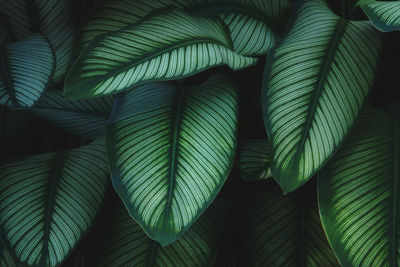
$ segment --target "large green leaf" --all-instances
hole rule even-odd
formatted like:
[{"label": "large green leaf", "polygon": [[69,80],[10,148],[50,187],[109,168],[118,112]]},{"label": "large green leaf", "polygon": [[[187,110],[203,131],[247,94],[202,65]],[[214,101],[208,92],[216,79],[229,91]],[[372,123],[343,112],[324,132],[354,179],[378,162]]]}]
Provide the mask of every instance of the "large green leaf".
[{"label": "large green leaf", "polygon": [[15,267],[19,266],[18,262],[15,260],[9,248],[6,240],[4,236],[3,237],[3,233],[0,229],[0,266],[3,267]]},{"label": "large green leaf", "polygon": [[319,203],[321,216],[326,233],[334,250],[343,266],[400,266],[400,201],[399,197],[400,171],[400,116],[369,108],[362,113],[355,128],[340,150],[320,173],[318,180]]},{"label": "large green leaf", "polygon": [[295,15],[295,19],[287,35],[271,53],[267,61],[263,92],[263,111],[265,125],[272,147],[271,164],[273,176],[278,182],[285,193],[295,190],[313,176],[337,150],[349,132],[355,121],[372,86],[381,46],[381,41],[379,33],[369,22],[361,21],[352,21],[341,18],[334,14],[323,0],[307,0],[298,2]]},{"label": "large green leaf", "polygon": [[65,99],[62,92],[56,91],[46,91],[41,97],[34,107],[29,111],[37,116],[53,123],[84,139],[94,139],[100,136],[104,136],[106,123],[108,119],[112,109],[114,97],[110,96],[79,101],[69,101]]},{"label": "large green leaf", "polygon": [[11,1],[0,1],[0,10],[5,14],[9,21],[14,35],[18,40],[22,40],[34,33],[41,33],[48,38],[55,52],[56,58],[56,68],[53,79],[57,80],[61,79],[66,73],[71,60],[74,37],[74,25],[71,14],[71,0],[13,0]]},{"label": "large green leaf", "polygon": [[270,162],[270,157],[271,149],[269,145],[267,140],[259,139],[261,140],[246,140],[242,142],[239,146],[239,155],[240,171],[242,178],[246,181],[256,181],[266,179],[271,177]]},{"label": "large green leaf", "polygon": [[32,266],[55,266],[61,263],[76,245],[91,224],[99,209],[108,183],[104,139],[95,141],[90,145],[63,152],[43,154],[29,157],[24,160],[7,164],[0,167],[0,223],[3,228],[12,249],[20,260]]},{"label": "large green leaf", "polygon": [[393,31],[400,30],[400,1],[385,1],[365,0],[361,0],[359,4],[365,13],[370,19],[376,28],[384,32],[388,32]]},{"label": "large green leaf", "polygon": [[312,197],[312,193],[305,191],[299,191],[286,195],[282,195],[280,188],[273,182],[256,184],[257,188],[250,187],[249,199],[244,207],[245,211],[242,216],[245,222],[245,231],[244,236],[246,241],[245,245],[247,253],[247,266],[327,266],[331,267],[340,266],[326,238],[321,223],[316,202]]},{"label": "large green leaf", "polygon": [[163,247],[157,242],[151,239],[145,234],[141,228],[130,216],[120,201],[115,209],[103,245],[103,249],[97,250],[99,261],[95,266],[194,266],[212,266],[221,243],[224,232],[224,224],[227,211],[226,206],[223,199],[216,199],[207,211],[192,225],[190,229],[171,245]]},{"label": "large green leaf", "polygon": [[129,26],[109,34],[96,37],[84,51],[78,59],[67,76],[64,92],[66,97],[72,100],[110,94],[131,88],[141,82],[151,80],[168,80],[186,77],[217,65],[226,64],[235,70],[251,66],[257,62],[255,58],[244,57],[231,50],[232,45],[230,37],[222,21],[190,15],[181,11],[168,9],[152,15],[137,24]]},{"label": "large green leaf", "polygon": [[148,83],[136,88],[122,96],[117,97],[118,104],[110,119],[110,124],[107,128],[107,149],[113,184],[131,214],[149,236],[164,245],[170,244],[190,226],[211,203],[229,175],[233,162],[236,145],[238,110],[236,93],[230,80],[219,76],[214,76],[202,84],[191,87],[176,87],[164,82]]},{"label": "large green leaf", "polygon": [[38,100],[41,94],[48,86],[51,81],[55,66],[54,55],[51,47],[46,38],[39,34],[35,34],[24,40],[10,44],[4,47],[0,47],[0,104],[14,108],[29,108]]},{"label": "large green leaf", "polygon": [[81,39],[81,46],[86,47],[89,42],[97,35],[117,30],[134,23],[138,21],[155,9],[164,7],[172,4],[181,9],[201,14],[214,15],[218,15],[222,18],[229,28],[232,37],[234,50],[243,55],[259,55],[266,54],[271,47],[276,43],[277,38],[276,34],[280,33],[286,22],[287,17],[290,12],[291,4],[289,0],[241,0],[213,0],[209,1],[205,0],[200,1],[192,0],[181,0],[177,1],[165,0],[152,1],[151,4],[147,1],[115,0],[117,1],[107,1],[95,12],[90,17],[88,21],[83,28]]}]

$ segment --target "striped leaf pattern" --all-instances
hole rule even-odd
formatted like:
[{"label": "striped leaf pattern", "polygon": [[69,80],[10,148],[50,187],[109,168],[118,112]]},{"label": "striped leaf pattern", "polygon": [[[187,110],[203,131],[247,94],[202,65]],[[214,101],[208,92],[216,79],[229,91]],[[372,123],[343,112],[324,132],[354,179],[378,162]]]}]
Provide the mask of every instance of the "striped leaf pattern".
[{"label": "striped leaf pattern", "polygon": [[374,76],[381,47],[380,35],[369,22],[359,21],[351,21],[338,17],[331,11],[323,0],[306,0],[297,2],[296,16],[288,34],[271,54],[267,61],[262,95],[264,122],[272,147],[271,164],[272,174],[285,193],[293,191],[313,176],[337,150],[353,125],[373,84]]},{"label": "striped leaf pattern", "polygon": [[222,18],[229,28],[233,42],[233,47],[236,52],[243,55],[248,56],[262,55],[267,53],[272,46],[276,44],[277,36],[283,29],[292,5],[289,0],[269,0],[265,1],[257,0],[246,1],[230,0],[220,1],[222,0],[203,0],[199,1],[193,0],[180,0],[176,1],[166,0],[151,1],[151,5],[148,1],[142,1],[117,0],[107,2],[95,12],[91,16],[82,31],[81,42],[81,48],[86,47],[95,36],[120,29],[138,21],[155,9],[164,7],[170,5],[174,5],[181,9],[200,14],[211,15],[218,15]]},{"label": "striped leaf pattern", "polygon": [[152,15],[138,24],[128,26],[121,30],[105,35],[99,36],[86,48],[68,74],[65,85],[65,96],[72,100],[110,94],[131,88],[142,81],[157,80],[168,80],[186,77],[214,66],[225,64],[229,65],[232,69],[237,70],[256,64],[257,59],[242,56],[230,50],[232,46],[231,41],[222,21],[190,15],[181,11],[168,9]]},{"label": "striped leaf pattern", "polygon": [[257,189],[251,191],[251,196],[245,208],[247,213],[245,228],[245,233],[247,253],[247,266],[313,266],[317,267],[324,266],[340,266],[324,234],[320,219],[316,202],[314,200],[308,199],[304,192],[296,192],[283,196],[280,189],[272,180],[270,183],[257,185]]},{"label": "striped leaf pattern", "polygon": [[270,162],[270,152],[271,148],[267,140],[260,139],[258,140],[244,140],[239,146],[239,157],[240,171],[242,178],[246,181],[254,181],[263,180],[271,177]]},{"label": "striped leaf pattern", "polygon": [[32,266],[57,266],[65,259],[91,224],[101,205],[108,181],[107,176],[108,172],[103,139],[95,141],[89,145],[64,152],[43,154],[29,157],[24,160],[11,163],[0,167],[0,223],[4,230],[10,245],[20,261]]},{"label": "striped leaf pattern", "polygon": [[71,60],[75,29],[71,14],[71,1],[67,0],[14,0],[10,1],[0,1],[0,9],[8,19],[14,34],[17,40],[22,40],[35,33],[41,33],[47,37],[55,52],[56,62],[56,67],[53,79],[57,81],[61,79],[66,73]]},{"label": "striped leaf pattern", "polygon": [[97,252],[100,256],[97,266],[161,266],[186,266],[190,267],[201,266],[207,267],[212,266],[221,242],[221,238],[223,234],[223,227],[227,211],[226,206],[222,199],[217,199],[204,214],[179,239],[169,246],[163,247],[157,242],[147,237],[141,228],[129,215],[121,202],[115,210],[109,230],[104,241],[105,247]]},{"label": "striped leaf pattern", "polygon": [[131,214],[149,236],[164,245],[172,243],[190,226],[211,203],[221,188],[230,172],[233,163],[236,145],[238,111],[236,94],[231,81],[221,76],[213,76],[204,83],[193,87],[176,87],[164,82],[145,83],[122,96],[117,97],[118,104],[112,114],[106,135],[107,149],[113,185]]},{"label": "striped leaf pattern", "polygon": [[1,232],[0,239],[0,266],[3,267],[15,267],[19,266],[17,262],[13,257],[11,252],[9,248],[6,240],[3,236]]},{"label": "striped leaf pattern", "polygon": [[52,49],[46,38],[38,33],[22,41],[12,43],[0,49],[0,104],[13,108],[29,108],[37,101],[44,90],[49,86],[54,70],[55,65],[54,56]]},{"label": "striped leaf pattern", "polygon": [[400,116],[371,108],[367,108],[361,115],[355,128],[342,147],[320,174],[318,180],[319,203],[321,216],[325,231],[340,261],[343,266],[400,266],[400,196],[399,192],[400,176]]},{"label": "striped leaf pattern", "polygon": [[360,4],[361,7],[365,13],[370,19],[374,26],[381,31],[386,32],[395,31],[400,30],[400,1],[382,1],[368,0],[366,1],[361,1]]},{"label": "striped leaf pattern", "polygon": [[34,107],[30,109],[30,112],[39,117],[49,121],[84,139],[92,140],[105,134],[105,127],[113,106],[114,97],[110,96],[79,101],[69,101],[65,99],[62,92],[56,91],[46,91],[41,97]]}]

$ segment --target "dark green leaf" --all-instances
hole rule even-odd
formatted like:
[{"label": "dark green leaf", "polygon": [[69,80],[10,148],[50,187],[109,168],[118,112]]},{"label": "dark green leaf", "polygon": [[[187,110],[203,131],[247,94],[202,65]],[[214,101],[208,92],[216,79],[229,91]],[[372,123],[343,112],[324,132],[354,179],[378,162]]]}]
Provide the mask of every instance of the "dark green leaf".
[{"label": "dark green leaf", "polygon": [[341,18],[334,14],[323,0],[307,0],[298,2],[295,20],[288,34],[271,54],[268,59],[263,90],[263,108],[265,125],[272,147],[271,162],[272,174],[285,193],[293,191],[311,178],[339,148],[353,125],[373,84],[374,76],[381,47],[381,41],[379,33],[369,22],[359,21],[352,21]]},{"label": "dark green leaf", "polygon": [[66,73],[71,60],[75,29],[71,14],[71,0],[15,0],[9,1],[5,1],[0,1],[0,10],[7,16],[14,34],[18,40],[22,40],[35,33],[41,33],[48,38],[55,52],[56,62],[56,67],[53,79],[60,80]]},{"label": "dark green leaf", "polygon": [[48,86],[51,81],[55,66],[54,55],[51,47],[46,38],[39,34],[35,34],[24,40],[10,44],[4,47],[0,47],[0,104],[14,108],[29,108],[37,101],[42,93]]},{"label": "dark green leaf", "polygon": [[110,124],[107,128],[107,148],[113,184],[131,214],[149,236],[164,245],[172,243],[190,226],[211,203],[228,177],[233,163],[236,145],[238,110],[236,93],[230,80],[219,76],[214,76],[202,84],[191,87],[176,87],[164,82],[148,83],[136,88],[117,99],[118,103],[110,120]]},{"label": "dark green leaf", "polygon": [[74,134],[86,139],[92,140],[105,134],[105,126],[112,109],[114,97],[110,96],[79,101],[69,101],[64,98],[62,92],[56,91],[46,91],[41,97],[34,107],[30,110],[33,114],[51,122],[69,131]]},{"label": "dark green leaf", "polygon": [[204,214],[177,240],[169,246],[163,247],[157,242],[151,239],[145,234],[141,228],[129,215],[124,206],[120,202],[113,215],[111,226],[104,241],[105,249],[95,252],[101,256],[97,266],[194,266],[212,266],[221,242],[223,235],[224,223],[227,211],[226,205],[219,199],[217,199]]},{"label": "dark green leaf", "polygon": [[248,266],[327,266],[331,267],[340,266],[324,234],[319,215],[316,201],[312,200],[308,192],[303,192],[299,191],[286,195],[282,195],[281,190],[274,183],[259,184],[257,190],[252,190],[250,201],[245,207],[246,232],[245,232]]},{"label": "dark green leaf", "polygon": [[96,140],[91,144],[83,147],[57,153],[49,153],[29,157],[24,160],[0,166],[0,223],[3,227],[10,246],[20,260],[32,266],[55,266],[61,263],[76,245],[92,223],[101,205],[108,181],[107,176],[108,172],[104,149],[104,140]]},{"label": "dark green leaf", "polygon": [[400,181],[400,116],[377,110],[370,107],[363,111],[355,128],[340,150],[320,173],[318,181],[319,204],[322,221],[327,235],[334,250],[343,266],[400,266],[400,227],[399,223],[400,207],[399,189]]},{"label": "dark green leaf", "polygon": [[365,13],[370,19],[376,28],[384,32],[387,32],[400,30],[400,1],[385,1],[365,0],[361,0],[359,4]]},{"label": "dark green leaf", "polygon": [[266,179],[271,177],[270,162],[270,152],[271,148],[267,140],[259,139],[261,140],[245,140],[239,147],[239,156],[240,170],[242,178],[246,181],[256,181]]}]

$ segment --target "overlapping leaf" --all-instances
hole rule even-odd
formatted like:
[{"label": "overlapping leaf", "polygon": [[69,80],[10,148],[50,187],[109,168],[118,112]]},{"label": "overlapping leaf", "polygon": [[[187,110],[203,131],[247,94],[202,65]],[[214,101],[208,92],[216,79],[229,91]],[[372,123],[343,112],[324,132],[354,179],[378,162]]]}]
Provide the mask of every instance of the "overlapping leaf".
[{"label": "overlapping leaf", "polygon": [[376,28],[384,32],[388,32],[393,31],[400,30],[400,1],[385,1],[365,0],[361,0],[359,3],[361,7],[365,13],[370,19]]},{"label": "overlapping leaf", "polygon": [[369,108],[362,113],[356,126],[343,146],[323,170],[320,175],[318,181],[319,204],[322,221],[329,240],[343,266],[400,266],[400,204],[399,194],[400,176],[400,116]]},{"label": "overlapping leaf", "polygon": [[34,107],[30,110],[33,114],[51,122],[85,139],[94,139],[105,134],[105,126],[111,112],[114,98],[110,96],[79,101],[69,101],[64,98],[62,92],[56,91],[46,91],[41,97]]},{"label": "overlapping leaf", "polygon": [[222,1],[211,0],[193,1],[181,0],[177,1],[165,0],[152,1],[151,4],[147,1],[139,1],[119,0],[107,2],[94,13],[83,28],[81,41],[82,47],[86,47],[89,42],[97,35],[112,31],[118,30],[126,26],[134,23],[138,21],[155,9],[164,7],[172,4],[181,9],[190,11],[196,13],[210,15],[218,15],[222,18],[229,28],[233,42],[233,47],[236,52],[246,56],[266,54],[276,42],[277,38],[277,34],[283,30],[292,4],[287,0],[269,0],[265,1],[253,0],[249,1],[229,0]]},{"label": "overlapping leaf", "polygon": [[151,239],[145,234],[141,228],[130,216],[121,202],[116,209],[111,221],[111,226],[104,241],[104,249],[97,251],[99,258],[97,266],[203,266],[205,267],[212,266],[221,243],[222,239],[225,219],[227,211],[226,206],[223,199],[216,199],[207,211],[192,225],[190,229],[171,245],[163,247],[157,242]]},{"label": "overlapping leaf", "polygon": [[0,223],[4,230],[7,238],[12,249],[21,261],[32,266],[55,266],[61,263],[71,251],[91,224],[97,213],[101,204],[108,180],[106,176],[108,172],[104,149],[104,140],[97,140],[89,145],[68,151],[32,156],[24,160],[11,163],[0,167]]},{"label": "overlapping leaf", "polygon": [[315,201],[309,198],[309,193],[299,192],[294,193],[284,196],[278,186],[272,183],[257,185],[257,189],[252,189],[250,200],[245,207],[246,232],[245,232],[247,256],[247,266],[339,266],[336,258],[324,234],[318,212],[318,209]]},{"label": "overlapping leaf", "polygon": [[56,62],[56,67],[54,75],[54,80],[60,80],[65,74],[69,65],[71,60],[74,35],[74,25],[71,14],[71,0],[14,0],[10,1],[0,1],[0,9],[6,16],[10,23],[10,25],[17,40],[22,40],[35,33],[42,33],[48,38],[55,52]]},{"label": "overlapping leaf", "polygon": [[113,184],[131,215],[151,238],[157,240],[163,245],[168,245],[178,238],[198,217],[211,203],[229,175],[235,154],[238,110],[236,93],[230,80],[219,76],[214,76],[202,84],[191,87],[176,87],[164,82],[145,83],[122,96],[117,97],[118,104],[110,119],[110,124],[107,128],[107,148]]},{"label": "overlapping leaf", "polygon": [[51,47],[46,38],[39,34],[35,34],[24,40],[19,42],[12,43],[4,47],[0,48],[0,104],[14,108],[27,108],[32,106],[39,98],[42,93],[48,86],[51,81],[55,65],[54,55]]},{"label": "overlapping leaf", "polygon": [[230,49],[232,45],[229,34],[226,30],[222,21],[214,19],[189,15],[181,11],[168,9],[153,15],[137,24],[129,26],[108,35],[102,35],[98,37],[86,48],[68,74],[65,85],[65,96],[72,100],[116,93],[123,90],[129,89],[141,82],[152,80],[168,80],[186,77],[217,65],[226,64],[235,70],[241,69],[255,64],[257,60],[237,54]]},{"label": "overlapping leaf", "polygon": [[307,0],[298,2],[295,20],[288,34],[271,54],[267,63],[263,91],[263,108],[265,125],[272,147],[272,174],[278,182],[285,193],[292,191],[303,184],[321,168],[340,146],[352,127],[365,100],[372,86],[381,44],[380,36],[370,22],[360,21],[352,21],[341,18],[334,14],[323,0]]},{"label": "overlapping leaf", "polygon": [[239,147],[239,156],[240,170],[242,178],[246,181],[256,181],[266,179],[271,177],[270,164],[270,146],[267,140],[245,140]]}]

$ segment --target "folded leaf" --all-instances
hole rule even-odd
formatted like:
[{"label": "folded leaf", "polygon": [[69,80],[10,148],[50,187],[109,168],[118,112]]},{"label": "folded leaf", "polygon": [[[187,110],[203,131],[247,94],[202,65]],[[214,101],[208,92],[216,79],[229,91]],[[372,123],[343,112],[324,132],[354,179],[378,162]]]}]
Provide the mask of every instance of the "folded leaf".
[{"label": "folded leaf", "polygon": [[48,38],[55,52],[56,62],[56,67],[53,79],[58,81],[65,75],[71,60],[75,29],[71,14],[71,0],[13,0],[11,1],[0,1],[0,10],[5,14],[9,21],[14,34],[18,40],[22,40],[35,33],[42,33]]},{"label": "folded leaf", "polygon": [[108,182],[107,176],[108,172],[104,149],[104,138],[86,146],[68,151],[43,154],[29,157],[24,160],[0,166],[0,223],[3,228],[10,245],[20,261],[32,266],[56,266],[63,262],[70,252],[74,248],[93,221],[100,207]]},{"label": "folded leaf", "polygon": [[310,198],[309,192],[296,192],[283,196],[278,186],[272,183],[258,184],[256,189],[251,187],[250,198],[246,205],[244,213],[245,227],[245,247],[247,251],[247,266],[340,266],[324,234],[319,215],[316,201]]},{"label": "folded leaf", "polygon": [[298,2],[295,20],[288,34],[271,53],[267,61],[263,90],[263,104],[264,122],[272,147],[271,164],[272,174],[285,193],[293,191],[313,176],[337,150],[349,132],[373,84],[381,43],[380,35],[369,22],[348,20],[335,15],[323,0],[307,0]]},{"label": "folded leaf", "polygon": [[132,217],[138,222],[150,238],[157,240],[163,245],[168,245],[177,239],[200,215],[211,203],[228,177],[233,163],[236,145],[238,110],[236,93],[230,80],[219,76],[214,76],[202,84],[191,87],[176,87],[164,82],[148,83],[138,87],[122,96],[117,97],[118,104],[111,117],[106,136],[109,161],[113,184]]},{"label": "folded leaf", "polygon": [[138,1],[120,0],[106,2],[97,10],[92,14],[82,30],[81,43],[82,48],[87,46],[90,41],[97,35],[117,30],[134,23],[138,21],[155,9],[164,7],[172,4],[183,10],[186,10],[193,13],[211,15],[219,15],[227,25],[231,33],[235,52],[248,56],[265,54],[276,44],[277,36],[283,30],[290,12],[291,4],[289,0],[250,0],[241,1],[237,0],[213,0],[209,1],[205,0],[199,1],[194,0],[190,1],[184,0],[173,1],[169,0],[159,0],[150,2],[142,0]]},{"label": "folded leaf", "polygon": [[242,178],[246,181],[256,181],[266,179],[271,177],[270,164],[270,147],[267,140],[245,140],[239,147],[239,155],[240,171]]},{"label": "folded leaf", "polygon": [[29,108],[37,101],[44,90],[49,86],[54,70],[55,65],[54,56],[52,49],[46,38],[39,34],[35,34],[24,40],[19,42],[12,43],[4,47],[0,47],[0,104],[13,108]]},{"label": "folded leaf", "polygon": [[113,106],[114,97],[110,96],[79,101],[69,101],[65,99],[62,92],[58,91],[46,91],[41,97],[34,107],[30,109],[30,112],[39,117],[49,121],[57,125],[82,138],[92,140],[98,137],[105,135],[105,127]]},{"label": "folded leaf", "polygon": [[242,56],[237,54],[230,49],[232,45],[230,37],[222,21],[189,15],[181,11],[175,10],[163,10],[134,25],[125,27],[121,30],[97,37],[83,52],[67,76],[64,92],[66,97],[72,100],[116,93],[123,90],[129,89],[141,82],[152,80],[168,80],[186,77],[217,65],[226,64],[235,70],[251,66],[256,63],[257,59]]},{"label": "folded leaf", "polygon": [[157,242],[147,237],[141,228],[130,216],[120,201],[112,217],[111,225],[104,241],[105,248],[98,250],[99,260],[96,266],[202,266],[206,267],[212,266],[221,243],[224,231],[224,223],[227,211],[225,203],[221,199],[217,199],[190,229],[171,245],[163,247]]},{"label": "folded leaf", "polygon": [[383,1],[367,0],[365,1],[360,1],[360,6],[371,21],[377,29],[384,32],[388,32],[393,31],[400,30],[400,1]]},{"label": "folded leaf", "polygon": [[328,238],[339,260],[343,266],[396,266],[400,264],[400,245],[399,241],[400,231],[399,219],[400,211],[399,187],[400,181],[400,116],[377,110],[369,107],[360,116],[358,123],[345,143],[339,151],[321,172],[318,179],[319,204],[322,221]]}]

